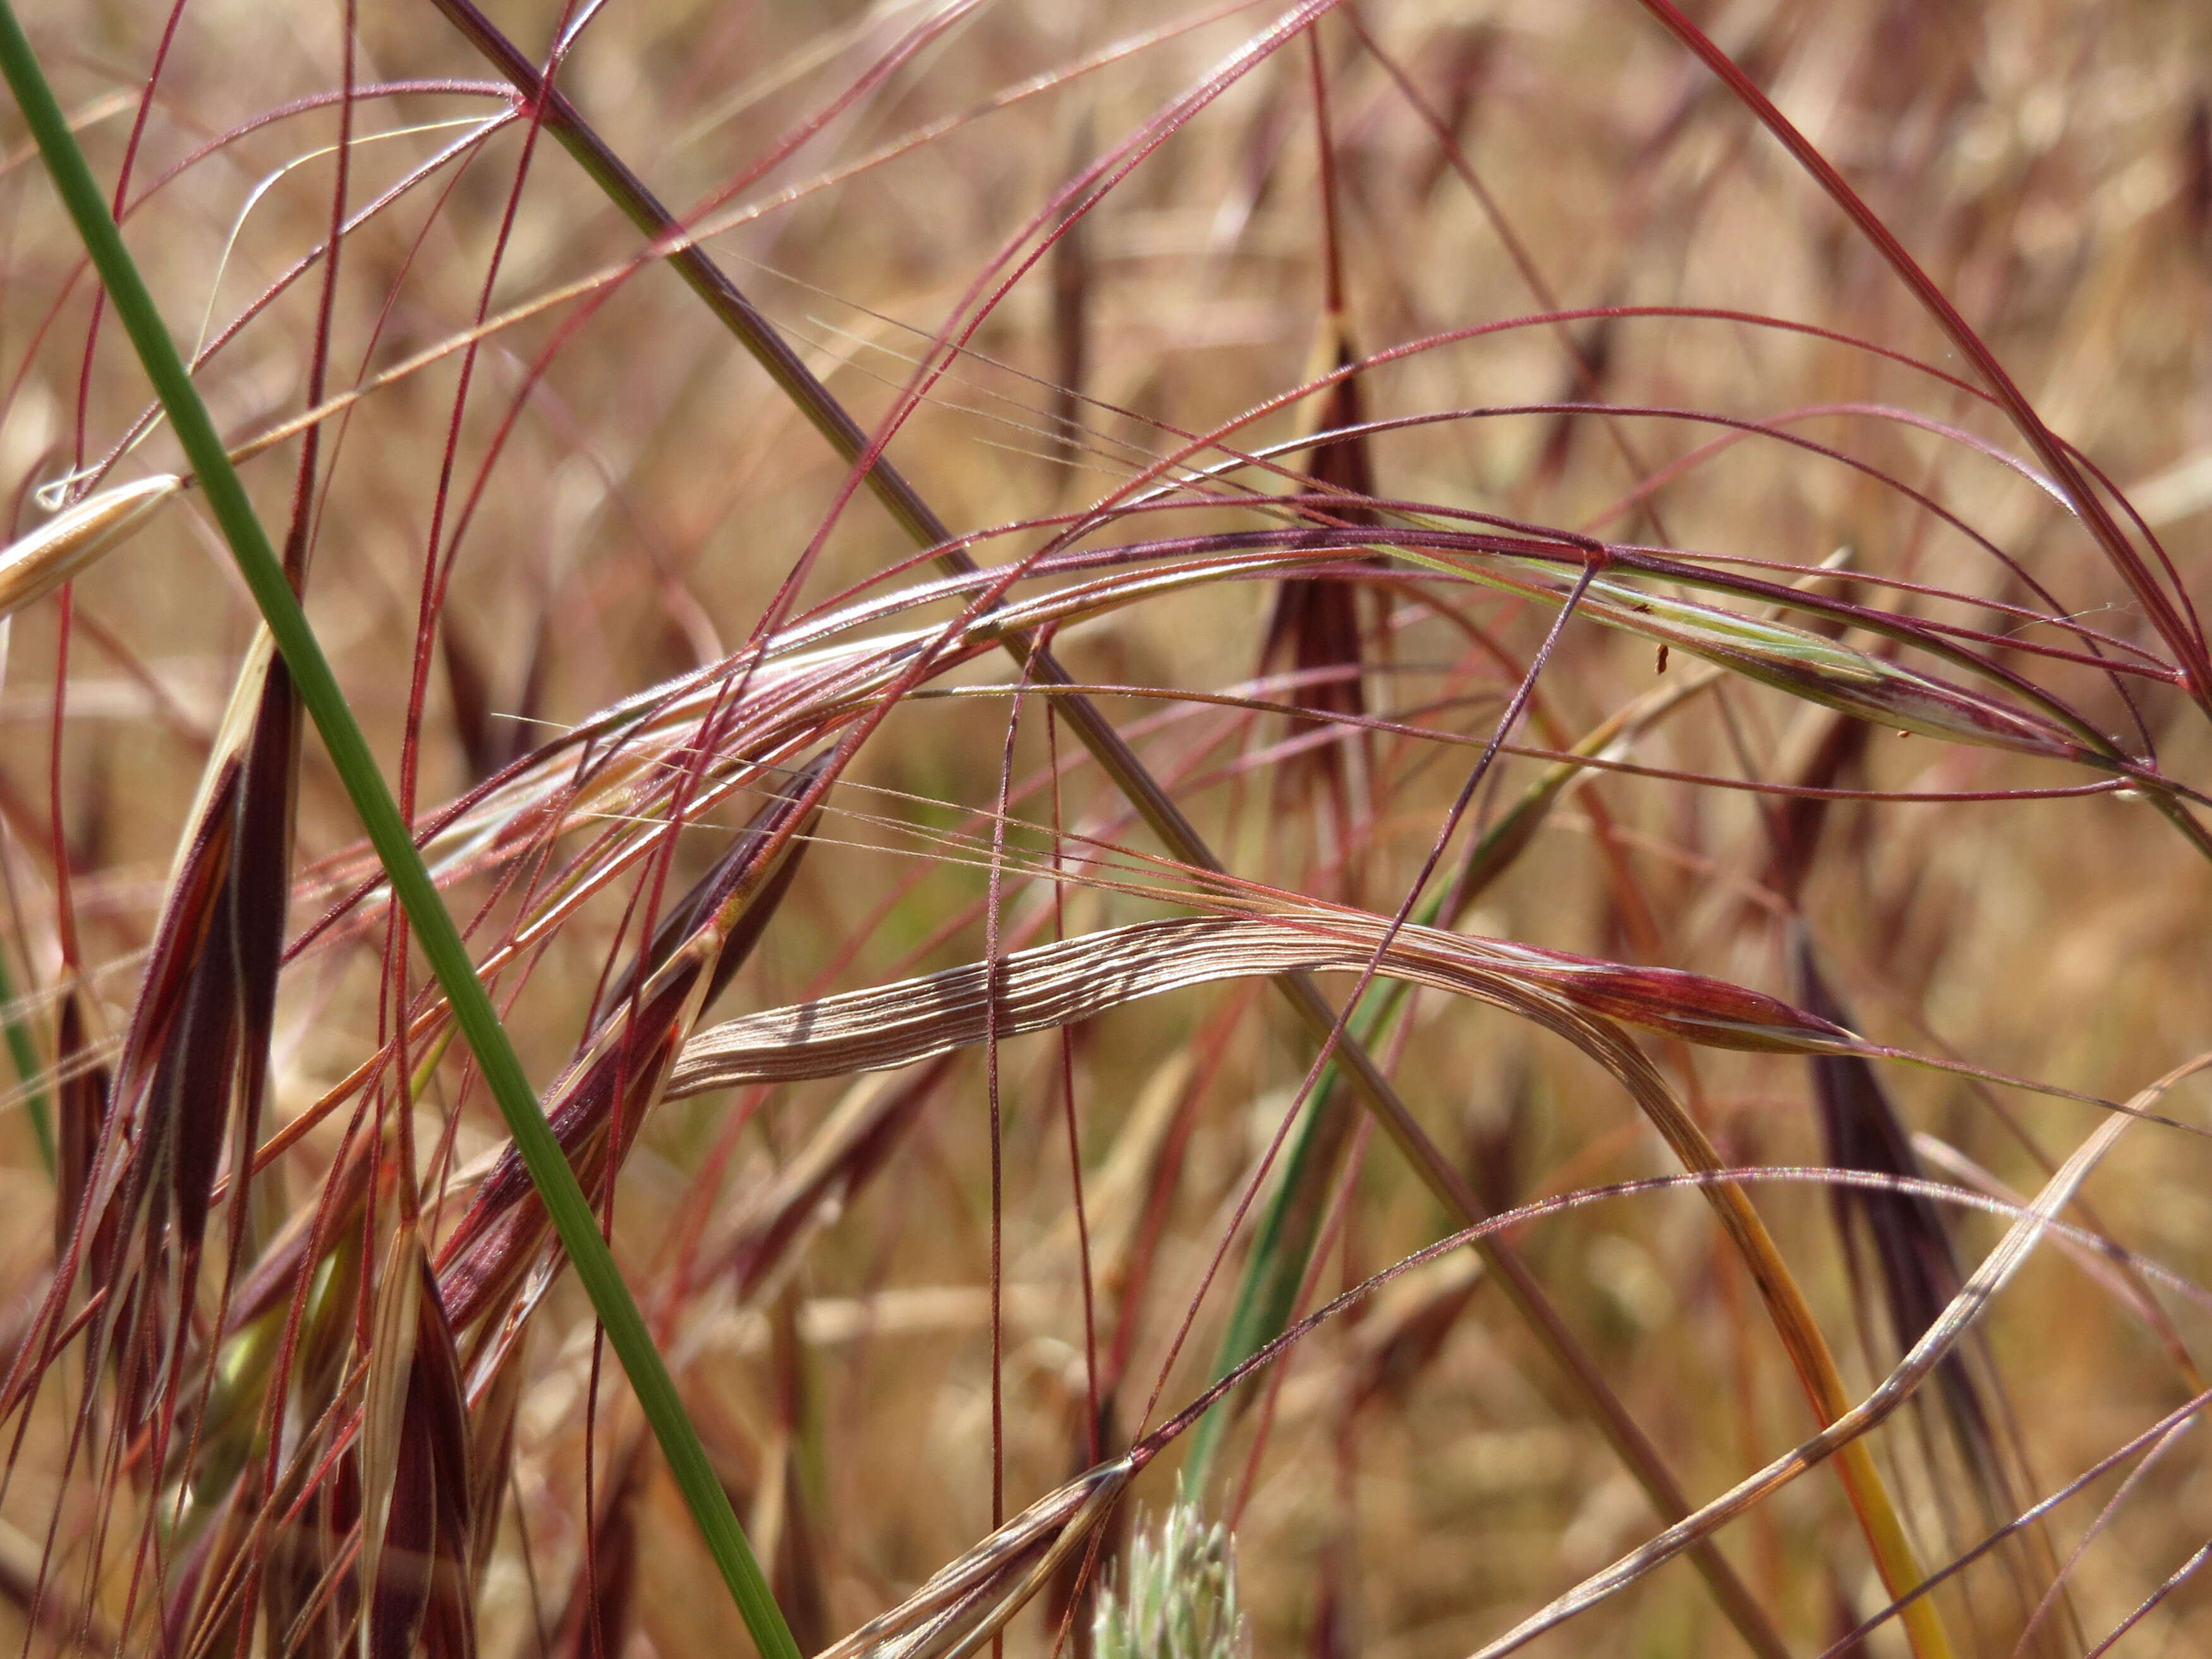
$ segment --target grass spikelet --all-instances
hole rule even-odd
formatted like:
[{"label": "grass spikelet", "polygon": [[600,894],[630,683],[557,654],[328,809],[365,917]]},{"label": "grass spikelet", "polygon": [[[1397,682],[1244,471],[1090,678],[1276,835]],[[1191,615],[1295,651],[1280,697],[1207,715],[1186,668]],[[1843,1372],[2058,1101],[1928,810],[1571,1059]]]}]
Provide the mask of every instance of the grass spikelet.
[{"label": "grass spikelet", "polygon": [[64,1255],[82,1207],[92,1171],[104,1140],[112,1091],[110,1071],[95,1058],[99,1052],[89,1030],[93,1018],[81,987],[69,985],[60,993],[56,1017],[54,1112],[56,1147],[54,1226],[54,1255],[58,1261]]},{"label": "grass spikelet", "polygon": [[[1013,953],[988,974],[981,964],[743,1017],[699,1034],[685,1049],[668,1083],[673,1097],[714,1088],[896,1067],[985,1041],[987,983],[995,979],[998,1030],[1004,1036],[1082,1021],[1128,1001],[1220,978],[1278,973],[1288,963],[1309,972],[1359,972],[1384,934],[1383,921],[1358,913],[1230,916],[1142,922]],[[1758,992],[1679,970],[1639,969],[1409,926],[1399,930],[1382,957],[1387,975],[1517,1009],[1556,1004],[1718,1048],[1796,1054],[1851,1048],[1855,1039],[1841,1027]]]},{"label": "grass spikelet", "polygon": [[185,480],[173,474],[159,474],[95,491],[0,550],[0,620],[4,620],[77,576],[133,536],[160,508],[185,488]]},{"label": "grass spikelet", "polygon": [[[15,259],[0,303],[0,1644],[141,1659],[315,1659],[1285,1651],[1452,1659],[1552,1637],[1580,1651],[1960,1655],[2212,1650],[2193,1478],[2208,1149],[2197,1046],[2212,854],[2203,362],[2212,360],[2212,128],[2189,0],[1996,0],[1964,27],[1889,0],[1731,9],[1723,44],[1673,0],[1503,11],[1310,0],[1139,6],[572,7],[540,38],[476,0],[439,0],[402,40],[380,13],[0,1]],[[1173,1448],[1184,1495],[1130,1547],[1137,1478]]]},{"label": "grass spikelet", "polygon": [[[1260,667],[1295,676],[1288,699],[1317,718],[1291,722],[1292,734],[1324,729],[1331,715],[1362,716],[1367,712],[1366,672],[1369,630],[1360,588],[1343,581],[1292,577],[1276,584],[1261,646]],[[1332,303],[1316,341],[1315,380],[1338,374],[1309,417],[1316,434],[1343,432],[1349,435],[1317,441],[1306,457],[1305,470],[1319,498],[1310,510],[1331,522],[1356,525],[1375,522],[1376,510],[1367,503],[1378,491],[1357,375],[1347,372],[1358,361],[1340,305]],[[1373,762],[1371,740],[1355,744],[1334,742],[1292,756],[1276,770],[1276,789],[1285,799],[1301,781],[1316,782],[1329,793],[1338,842],[1342,842],[1367,792],[1366,774]],[[1387,591],[1375,635],[1388,638]]]},{"label": "grass spikelet", "polygon": [[[2084,1139],[1960,1288],[1933,1326],[1871,1393],[1806,1441],[1678,1524],[1482,1648],[1479,1659],[1502,1659],[1597,1598],[1616,1592],[1733,1515],[1842,1450],[1902,1407],[1915,1389],[1982,1316],[1991,1298],[2012,1279],[2060,1212],[2134,1121],[2130,1115],[2115,1115]],[[2212,1063],[2211,1055],[2191,1061],[2141,1092],[2130,1105],[2146,1108],[2181,1081]]]},{"label": "grass spikelet", "polygon": [[[785,839],[805,793],[804,785],[764,805],[709,872],[674,905],[630,968],[615,981],[605,1013],[583,1050],[548,1092],[545,1116],[589,1191],[609,1183],[656,1103],[701,1012],[745,958],[775,914],[805,843]],[[518,1152],[504,1152],[440,1253],[437,1269],[455,1328],[468,1328],[499,1304],[534,1264],[550,1230]]]},{"label": "grass spikelet", "polygon": [[1250,1638],[1238,1601],[1235,1544],[1224,1525],[1204,1522],[1193,1501],[1179,1492],[1155,1527],[1139,1516],[1125,1564],[1102,1590],[1093,1621],[1093,1650],[1097,1659],[1242,1659],[1251,1651]]},{"label": "grass spikelet", "polygon": [[818,1655],[817,1659],[963,1659],[988,1644],[1022,1607],[1044,1587],[1059,1562],[1085,1543],[1120,1499],[1136,1468],[1133,1458],[1126,1457],[1091,1470],[1049,1492],[934,1575],[912,1595]]},{"label": "grass spikelet", "polygon": [[[268,1010],[274,1000],[278,911],[268,894],[283,894],[289,857],[290,744],[270,756],[264,707],[272,657],[264,635],[241,670],[171,875],[153,948],[110,1085],[97,1066],[64,1085],[60,1192],[75,1205],[57,1228],[58,1269],[43,1312],[42,1339],[51,1337],[80,1281],[106,1298],[91,1323],[91,1343],[119,1385],[101,1455],[166,1487],[173,1456],[206,1460],[191,1481],[217,1518],[197,1545],[198,1565],[164,1609],[165,1625],[187,1617],[192,1586],[236,1506],[228,1495],[251,1435],[252,1405],[234,1366],[253,1355],[265,1367],[274,1332],[243,1333],[196,1378],[187,1359],[201,1319],[201,1272],[209,1219],[225,1147],[236,1163],[257,1142]],[[233,1204],[214,1318],[224,1323],[246,1238],[246,1203]],[[142,1525],[128,1544],[134,1572],[160,1544],[152,1527]],[[64,1046],[82,1044],[75,1006],[63,1015]]]},{"label": "grass spikelet", "polygon": [[470,1547],[474,1534],[470,1506],[472,1488],[466,1410],[453,1339],[419,1233],[411,1224],[396,1231],[378,1291],[374,1328],[377,1339],[367,1386],[362,1445],[364,1612],[361,1627],[360,1659],[406,1659],[418,1649],[433,1659],[474,1659],[476,1642]]},{"label": "grass spikelet", "polygon": [[[1944,1218],[1934,1202],[1917,1194],[1839,1188],[1832,1197],[1832,1211],[1861,1305],[1880,1308],[1898,1352],[1908,1352],[1939,1319],[1964,1280]],[[2002,1432],[2016,1422],[2008,1401],[1990,1398],[1982,1378],[1989,1374],[1987,1346],[1971,1339],[1946,1357],[1936,1374],[1936,1401],[1972,1487],[1983,1527],[2000,1529],[2021,1510],[2023,1482],[2016,1474],[2016,1437]],[[1829,1164],[1917,1180],[1924,1174],[1906,1129],[1873,1065],[1861,1054],[1821,1054],[1808,1058],[1824,1147]],[[1810,942],[1800,933],[1795,950],[1794,975],[1800,1001],[1840,1023],[1847,1016],[1820,971]],[[2040,1528],[2027,1534],[2011,1565],[2016,1594],[2028,1582],[2051,1583],[2057,1561]],[[1881,1295],[1864,1282],[1864,1254],[1871,1250]]]}]

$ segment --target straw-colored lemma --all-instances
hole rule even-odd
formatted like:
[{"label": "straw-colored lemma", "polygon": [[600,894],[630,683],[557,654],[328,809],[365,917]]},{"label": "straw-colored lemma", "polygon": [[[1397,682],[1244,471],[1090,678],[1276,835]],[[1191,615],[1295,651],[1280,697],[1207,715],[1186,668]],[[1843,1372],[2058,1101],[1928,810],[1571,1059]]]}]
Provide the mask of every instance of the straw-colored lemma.
[{"label": "straw-colored lemma", "polygon": [[9,544],[0,554],[0,617],[6,617],[68,581],[125,541],[170,498],[184,489],[185,479],[165,472],[99,491]]}]

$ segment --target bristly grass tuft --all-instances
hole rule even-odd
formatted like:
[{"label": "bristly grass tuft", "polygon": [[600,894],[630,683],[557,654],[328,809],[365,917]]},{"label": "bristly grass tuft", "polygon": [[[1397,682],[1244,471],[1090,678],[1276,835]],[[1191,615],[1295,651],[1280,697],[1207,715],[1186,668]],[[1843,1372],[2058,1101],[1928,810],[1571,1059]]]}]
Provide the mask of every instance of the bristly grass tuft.
[{"label": "bristly grass tuft", "polygon": [[1235,1543],[1225,1524],[1205,1522],[1196,1504],[1179,1486],[1175,1498],[1155,1525],[1140,1514],[1125,1563],[1110,1575],[1098,1598],[1091,1626],[1095,1659],[1247,1659],[1252,1650],[1249,1626],[1239,1604]]}]

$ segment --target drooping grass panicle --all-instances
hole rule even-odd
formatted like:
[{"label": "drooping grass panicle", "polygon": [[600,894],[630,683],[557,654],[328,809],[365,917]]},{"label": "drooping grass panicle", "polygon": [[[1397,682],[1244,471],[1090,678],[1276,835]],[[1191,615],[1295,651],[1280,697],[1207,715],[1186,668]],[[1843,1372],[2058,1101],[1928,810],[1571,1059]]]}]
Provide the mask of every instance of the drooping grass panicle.
[{"label": "drooping grass panicle", "polygon": [[0,1642],[173,1659],[475,1659],[475,1655],[1504,1652],[1544,1632],[1583,1648],[2057,1654],[2205,1644],[2185,1487],[2198,1416],[2198,1098],[2177,1090],[2198,1020],[2212,672],[2198,616],[2212,131],[2191,6],[1998,0],[1963,19],[1875,0],[1692,17],[1671,0],[1468,17],[1383,0],[1018,8],[901,0],[854,10],[570,6],[539,33],[475,0],[433,0],[427,29],[343,0],[291,13],[0,3],[15,136],[0,393]]}]

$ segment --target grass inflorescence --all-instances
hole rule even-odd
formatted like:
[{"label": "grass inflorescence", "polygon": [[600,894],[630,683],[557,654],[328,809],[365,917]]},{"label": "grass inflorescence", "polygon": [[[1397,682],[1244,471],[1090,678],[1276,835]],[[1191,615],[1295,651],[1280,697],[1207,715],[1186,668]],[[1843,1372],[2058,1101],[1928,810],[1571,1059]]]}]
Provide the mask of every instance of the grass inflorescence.
[{"label": "grass inflorescence", "polygon": [[2212,493],[2212,24],[2181,0],[1687,7],[1666,0],[1027,7],[964,0],[795,8],[0,4],[10,280],[0,313],[0,1643],[139,1659],[675,1659],[678,1654],[1501,1655],[1517,1650],[2061,1655],[2201,1648],[2207,1180],[2203,920],[2212,902],[2212,650],[2194,602]]}]

